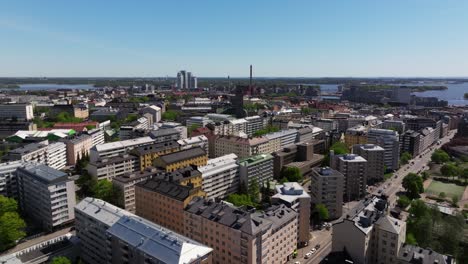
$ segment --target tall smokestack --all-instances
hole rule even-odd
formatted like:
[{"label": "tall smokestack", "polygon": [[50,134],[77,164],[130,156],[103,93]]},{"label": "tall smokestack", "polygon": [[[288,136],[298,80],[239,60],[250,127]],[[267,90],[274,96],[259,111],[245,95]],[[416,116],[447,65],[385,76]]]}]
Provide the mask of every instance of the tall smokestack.
[{"label": "tall smokestack", "polygon": [[250,65],[250,76],[249,85],[249,89],[250,95],[253,95],[252,79],[252,65]]}]

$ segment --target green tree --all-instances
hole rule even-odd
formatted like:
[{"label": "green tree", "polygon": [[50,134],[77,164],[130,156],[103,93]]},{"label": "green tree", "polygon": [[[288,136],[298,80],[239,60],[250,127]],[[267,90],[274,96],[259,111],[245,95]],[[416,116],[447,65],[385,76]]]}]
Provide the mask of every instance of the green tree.
[{"label": "green tree", "polygon": [[446,162],[448,162],[450,159],[450,157],[445,151],[438,149],[436,150],[435,150],[431,157],[431,160],[436,163],[440,164]]},{"label": "green tree", "polygon": [[51,262],[51,264],[71,264],[71,262],[68,258],[63,256],[58,256],[60,257],[54,257]]},{"label": "green tree", "polygon": [[457,207],[458,207],[459,197],[457,195],[453,195],[452,198],[452,206]]},{"label": "green tree", "polygon": [[0,195],[0,216],[7,212],[15,212],[18,210],[18,206],[17,202],[13,198],[9,198],[2,195]]},{"label": "green tree", "polygon": [[249,193],[250,198],[253,203],[257,203],[259,202],[260,190],[258,183],[256,180],[252,180],[249,185],[248,191]]},{"label": "green tree", "polygon": [[26,225],[24,221],[17,212],[4,212],[0,217],[0,251],[5,250],[15,245],[16,241],[24,237],[26,234],[24,231]]},{"label": "green tree", "polygon": [[162,115],[162,119],[170,121],[173,121],[177,120],[178,115],[179,117],[179,112],[177,111],[172,110],[169,110],[165,111]]},{"label": "green tree", "polygon": [[446,198],[446,196],[445,192],[440,192],[439,194],[439,198],[444,199]]},{"label": "green tree", "polygon": [[191,136],[193,131],[199,128],[200,126],[197,124],[191,124],[193,125],[189,126],[187,130],[188,130],[188,135]]},{"label": "green tree", "polygon": [[417,245],[417,242],[415,237],[412,233],[408,233],[406,236],[406,241],[404,241],[408,244],[413,245]]},{"label": "green tree", "polygon": [[442,166],[440,170],[441,174],[445,177],[454,177],[458,175],[459,174],[459,170],[457,166],[456,166],[452,163],[447,163]]},{"label": "green tree", "polygon": [[398,198],[397,203],[400,208],[404,208],[408,207],[411,202],[411,200],[406,196],[404,195]]},{"label": "green tree", "polygon": [[299,168],[295,167],[284,167],[282,171],[281,176],[285,178],[290,182],[300,182],[302,179],[303,178]]},{"label": "green tree", "polygon": [[418,175],[414,173],[409,173],[409,174],[405,176],[401,185],[405,188],[408,198],[412,200],[420,197],[420,193],[424,192],[423,183],[422,178]]},{"label": "green tree", "polygon": [[92,190],[93,193],[95,198],[101,199],[110,203],[114,203],[114,196],[115,198],[114,192],[114,188],[113,183],[106,179],[103,180],[99,180]]},{"label": "green tree", "polygon": [[253,203],[253,202],[248,194],[230,194],[226,199],[226,201],[235,205],[236,206],[250,206],[254,207],[257,205]]},{"label": "green tree", "polygon": [[424,181],[428,179],[430,175],[429,174],[427,171],[423,171],[421,174],[421,176],[423,180]]},{"label": "green tree", "polygon": [[468,168],[466,168],[462,170],[460,174],[460,177],[464,180],[465,184],[468,179]]},{"label": "green tree", "polygon": [[406,152],[402,153],[402,154],[400,158],[400,163],[401,165],[405,165],[408,164],[409,160],[411,160],[412,156],[410,153]]},{"label": "green tree", "polygon": [[319,219],[319,221],[325,221],[329,219],[329,212],[327,208],[324,204],[318,204],[315,206],[315,210],[317,211]]},{"label": "green tree", "polygon": [[[335,155],[338,155],[345,154],[349,153],[349,150],[345,143],[341,142],[335,142],[330,148],[330,150],[333,150]],[[330,162],[330,157],[328,152],[327,154],[324,158],[324,159],[322,163],[323,166],[329,166]]]}]

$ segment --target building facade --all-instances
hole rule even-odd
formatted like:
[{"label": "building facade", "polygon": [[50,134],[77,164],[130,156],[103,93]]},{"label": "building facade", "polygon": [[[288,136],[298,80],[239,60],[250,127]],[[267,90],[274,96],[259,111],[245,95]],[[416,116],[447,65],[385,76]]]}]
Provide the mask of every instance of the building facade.
[{"label": "building facade", "polygon": [[330,157],[331,163],[331,167],[344,175],[344,195],[343,199],[346,201],[358,200],[366,195],[367,173],[367,161],[363,158],[355,154],[333,155],[331,150]]},{"label": "building facade", "polygon": [[322,204],[328,209],[330,219],[336,219],[342,216],[342,212],[344,191],[344,175],[338,171],[332,169],[328,167],[318,168],[318,167],[313,169],[313,172],[311,178],[311,188],[310,193],[311,197],[311,201],[313,205]]},{"label": "building facade", "polygon": [[384,181],[384,172],[385,174],[384,164],[385,150],[381,147],[377,145],[371,144],[366,144],[362,145],[353,145],[353,154],[357,154],[367,160],[367,183],[372,184],[376,182]]},{"label": "building facade", "polygon": [[368,143],[377,145],[381,147],[385,150],[384,163],[387,170],[396,170],[400,166],[398,166],[400,154],[400,148],[399,137],[398,132],[392,130],[380,129],[370,129],[368,133]]},{"label": "building facade", "polygon": [[239,166],[237,163],[238,157],[234,154],[227,154],[227,155],[212,159],[209,159],[206,166],[202,166],[198,168],[202,175],[203,180],[202,184],[203,184],[202,190],[206,193],[207,198],[220,199],[226,198],[230,194],[237,193],[240,187],[239,170]]}]

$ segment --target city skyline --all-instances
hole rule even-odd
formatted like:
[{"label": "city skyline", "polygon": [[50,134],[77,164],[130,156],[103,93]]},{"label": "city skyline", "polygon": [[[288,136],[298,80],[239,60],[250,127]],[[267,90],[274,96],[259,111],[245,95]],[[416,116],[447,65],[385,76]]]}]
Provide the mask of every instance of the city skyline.
[{"label": "city skyline", "polygon": [[180,3],[141,2],[137,5],[117,1],[111,5],[93,2],[65,4],[59,1],[50,1],[40,4],[33,1],[6,1],[0,4],[0,34],[7,36],[7,41],[0,43],[0,56],[3,62],[0,66],[0,76],[6,77],[135,77],[174,76],[177,71],[184,70],[196,72],[198,77],[248,77],[248,65],[254,65],[254,77],[467,77],[468,55],[464,47],[468,46],[468,37],[461,33],[468,22],[468,18],[464,15],[468,3],[453,1],[431,1],[420,2],[395,1],[391,3],[377,3],[369,1],[338,2],[334,3],[298,1],[288,5],[274,1],[261,1],[257,2],[239,1],[221,4],[211,1],[193,3],[187,2],[181,7]]}]

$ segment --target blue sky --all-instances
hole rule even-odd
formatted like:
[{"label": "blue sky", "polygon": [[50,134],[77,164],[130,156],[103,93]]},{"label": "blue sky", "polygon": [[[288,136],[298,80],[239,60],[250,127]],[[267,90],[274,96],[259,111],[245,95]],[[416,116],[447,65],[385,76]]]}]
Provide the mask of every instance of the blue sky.
[{"label": "blue sky", "polygon": [[451,76],[468,76],[468,1],[450,0],[396,0],[392,1],[330,0],[231,0],[186,0],[172,1],[152,0],[125,1],[111,0],[103,1],[1,0],[0,5],[0,76],[71,76],[140,76],[144,77],[163,76],[174,76],[179,69],[188,69],[198,76],[247,76],[249,64],[254,64],[254,76],[271,77],[275,76],[308,77],[342,76],[347,77],[415,76],[428,77]]}]

